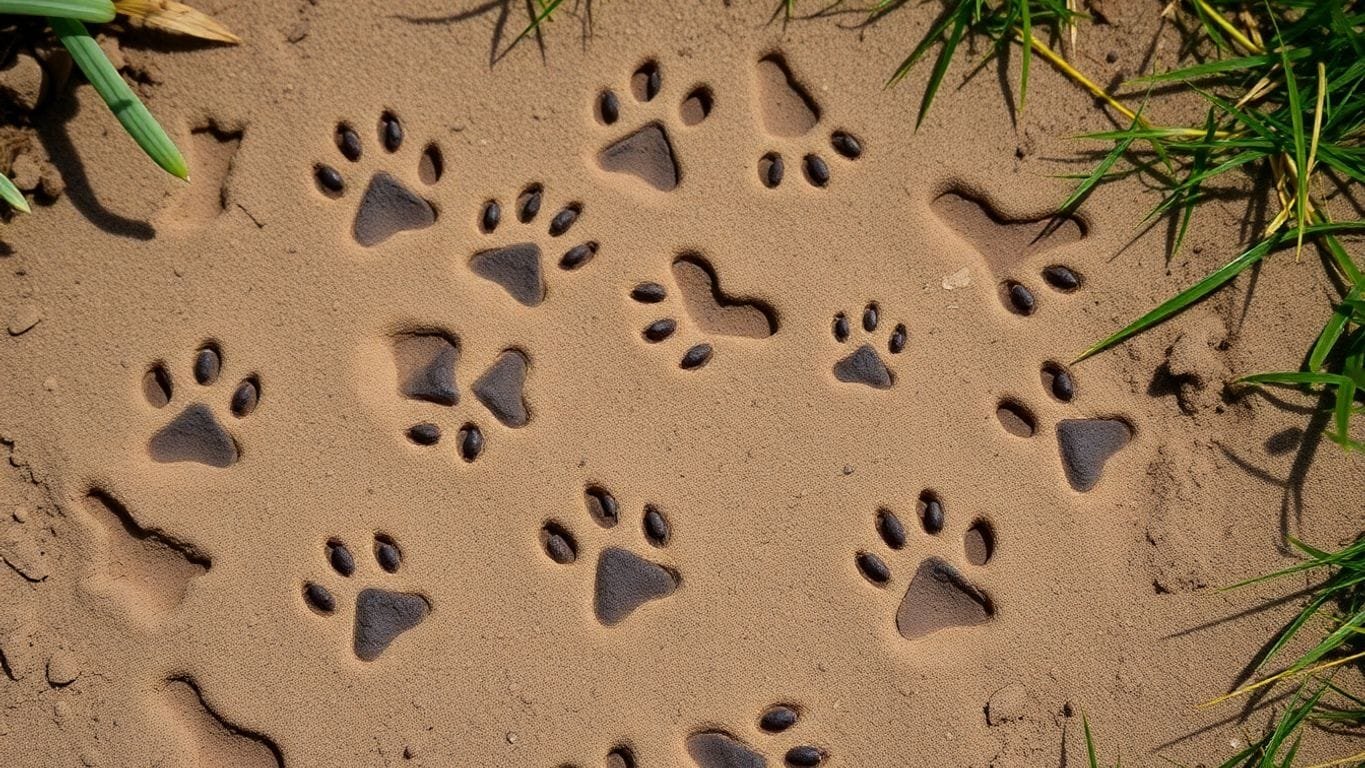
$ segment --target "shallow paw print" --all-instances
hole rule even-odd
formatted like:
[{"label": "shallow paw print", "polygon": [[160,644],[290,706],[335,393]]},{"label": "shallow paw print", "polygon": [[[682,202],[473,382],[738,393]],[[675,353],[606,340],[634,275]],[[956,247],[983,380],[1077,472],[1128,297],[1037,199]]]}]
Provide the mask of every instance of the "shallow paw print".
[{"label": "shallow paw print", "polygon": [[[860,384],[877,389],[889,389],[895,384],[895,374],[886,363],[878,347],[882,343],[869,338],[834,364],[833,373],[836,379],[842,382]],[[864,337],[870,337],[885,326],[879,305],[873,301],[866,306],[856,321]],[[886,354],[893,357],[902,354],[908,341],[908,331],[904,323],[897,323],[891,328],[884,345]],[[835,314],[831,328],[834,340],[840,344],[850,344],[853,332],[853,321],[845,312]]]},{"label": "shallow paw print", "polygon": [[676,258],[671,267],[672,290],[662,282],[648,281],[637,284],[631,291],[630,298],[641,307],[649,310],[652,316],[641,332],[641,337],[647,344],[658,345],[686,335],[701,339],[689,342],[680,359],[679,368],[693,370],[705,366],[714,356],[714,347],[706,338],[715,336],[736,338],[767,339],[778,331],[777,316],[767,304],[759,300],[728,295],[722,290],[719,278],[713,266],[699,253],[687,252]]},{"label": "shallow paw print", "polygon": [[515,221],[505,221],[501,203],[495,199],[486,202],[480,212],[478,227],[483,234],[501,240],[516,241],[479,250],[470,257],[468,264],[473,273],[500,286],[515,300],[525,306],[534,307],[544,301],[547,292],[542,261],[542,250],[559,252],[559,243],[567,243],[557,261],[558,268],[565,271],[577,270],[587,264],[597,254],[599,243],[589,240],[576,242],[566,237],[583,213],[583,204],[572,201],[564,205],[551,217],[544,235],[536,231],[535,224],[541,215],[545,192],[540,184],[532,184],[523,189],[515,203]]},{"label": "shallow paw print", "polygon": [[[909,532],[899,516],[889,508],[878,509],[874,523],[885,557],[872,548],[858,551],[853,558],[857,570],[871,585],[894,594],[900,592],[900,583],[893,575],[893,568],[887,561],[920,560],[906,585],[895,614],[897,630],[906,640],[916,640],[945,629],[981,625],[995,618],[996,608],[991,598],[965,574],[986,567],[995,556],[996,536],[991,523],[983,518],[973,520],[962,535],[955,552],[943,553],[943,534],[947,526],[947,507],[941,497],[932,490],[925,490],[917,501],[919,535]],[[921,553],[924,549],[941,551],[923,558]]]},{"label": "shallow paw print", "polygon": [[[753,746],[735,734],[724,730],[707,730],[688,736],[685,746],[689,756],[698,768],[763,768],[769,764],[767,757],[770,748]],[[787,734],[799,725],[803,714],[799,707],[789,704],[780,703],[769,706],[755,723],[758,734],[754,740],[774,744],[793,741]],[[781,754],[781,765],[791,768],[812,768],[825,764],[828,754],[825,749],[809,744],[799,743],[789,747],[773,746],[773,754]]]},{"label": "shallow paw print", "polygon": [[[766,152],[758,162],[758,176],[763,185],[771,189],[779,187],[789,175],[788,166],[799,158],[800,172],[806,183],[817,188],[826,188],[831,182],[831,162],[848,162],[860,160],[864,150],[861,140],[847,130],[838,129],[825,134],[821,128],[822,110],[806,88],[797,80],[781,54],[775,53],[762,58],[756,66],[757,94],[760,122],[770,142],[780,147]],[[828,147],[821,146],[818,137],[828,136]]]},{"label": "shallow paw print", "polygon": [[[355,594],[351,606],[353,612],[352,651],[362,661],[374,661],[401,635],[421,623],[431,611],[430,601],[420,593],[395,591],[376,587],[364,587]],[[333,538],[326,543],[324,554],[331,574],[326,580],[345,585],[348,593],[354,591],[349,580],[357,571],[357,562],[352,552],[341,540]],[[302,597],[307,606],[317,615],[328,618],[347,608],[334,592],[319,581],[306,581],[302,588]],[[404,555],[395,540],[384,534],[375,534],[371,556],[385,575],[397,575]]]},{"label": "shallow paw print", "polygon": [[594,106],[595,118],[600,125],[610,128],[623,124],[630,127],[630,133],[612,140],[597,153],[597,164],[604,171],[632,176],[659,191],[673,191],[682,180],[683,172],[672,139],[679,131],[699,125],[709,117],[714,107],[714,96],[706,85],[694,85],[680,98],[675,115],[666,108],[662,114],[654,109],[657,98],[670,103],[673,97],[666,91],[662,72],[657,62],[650,60],[640,65],[632,75],[628,91],[630,101],[626,102],[616,91],[608,88],[599,93]]},{"label": "shallow paw print", "polygon": [[[384,167],[371,172],[355,212],[351,234],[357,243],[366,247],[377,246],[400,232],[428,228],[436,222],[438,211],[429,200],[412,191],[409,185]],[[358,168],[370,161],[359,131],[349,123],[340,123],[335,129],[335,142],[342,168]],[[319,191],[326,197],[333,200],[342,198],[350,192],[345,173],[332,164],[320,162],[314,166],[314,180]],[[405,132],[399,119],[392,112],[384,112],[376,125],[377,142],[383,153],[380,157],[397,154],[405,143]],[[435,185],[445,173],[444,158],[436,143],[428,143],[416,160],[416,176],[423,186]]]},{"label": "shallow paw print", "polygon": [[[447,431],[454,431],[458,455],[465,463],[472,463],[484,452],[486,436],[475,419],[459,416],[469,411],[461,405],[457,374],[461,359],[459,339],[455,335],[436,330],[421,330],[399,334],[392,339],[392,352],[397,375],[398,396],[420,407],[437,406],[445,409],[406,428],[406,437],[412,444],[423,447],[434,447],[441,443]],[[500,352],[471,385],[471,390],[479,404],[503,426],[513,429],[523,428],[531,422],[532,414],[524,396],[525,383],[530,367],[530,358],[518,348],[508,348]],[[443,429],[442,421],[455,426],[453,430]]]},{"label": "shallow paw print", "polygon": [[[1130,423],[1124,418],[1112,416],[1095,418],[1067,418],[1057,421],[1055,431],[1063,472],[1068,483],[1075,491],[1088,492],[1098,484],[1108,461],[1131,442],[1134,432]],[[1003,430],[1016,438],[1031,439],[1042,429],[1037,414],[1018,397],[1006,396],[996,403],[996,417]],[[1040,366],[1039,377],[1040,387],[1052,403],[1050,407],[1071,402],[1077,393],[1075,378],[1067,367],[1056,361],[1047,361]]]},{"label": "shallow paw print", "polygon": [[[251,416],[258,406],[261,396],[260,379],[253,373],[239,380],[230,394],[218,392],[215,388],[221,378],[224,361],[222,350],[215,343],[207,343],[197,350],[189,367],[195,384],[221,404],[216,406],[197,400],[181,408],[175,417],[152,435],[147,446],[148,455],[154,461],[162,463],[191,462],[221,468],[232,466],[242,458],[242,448],[232,432],[223,423],[236,423]],[[145,399],[153,408],[160,409],[175,405],[179,391],[165,362],[157,362],[148,368],[142,379],[142,392]],[[224,409],[232,418],[219,417]]]},{"label": "shallow paw print", "polygon": [[[602,545],[597,555],[593,591],[593,614],[601,625],[612,627],[619,624],[647,603],[666,598],[673,594],[681,583],[681,575],[673,568],[655,561],[671,543],[673,536],[671,523],[662,509],[652,504],[645,504],[639,519],[638,538],[629,532],[630,525],[621,530],[621,508],[613,494],[604,487],[593,484],[585,489],[583,499],[585,516],[592,521],[596,533],[574,536],[569,523],[554,519],[545,522],[540,533],[540,545],[547,557],[557,564],[571,567],[587,555],[589,538],[601,539]],[[641,555],[639,551],[648,552],[648,557]]]}]

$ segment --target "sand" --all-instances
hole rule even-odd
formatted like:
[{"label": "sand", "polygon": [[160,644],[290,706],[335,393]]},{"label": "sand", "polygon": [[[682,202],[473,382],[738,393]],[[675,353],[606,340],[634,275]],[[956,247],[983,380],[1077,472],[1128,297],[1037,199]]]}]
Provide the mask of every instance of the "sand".
[{"label": "sand", "polygon": [[[1178,320],[1084,364],[1067,364],[1084,347],[1234,255],[1261,215],[1234,196],[1203,211],[1185,249],[1168,260],[1166,227],[1140,227],[1156,196],[1135,178],[1104,187],[1065,225],[1038,236],[1084,164],[1070,135],[1112,125],[1080,92],[1038,62],[1024,111],[1008,93],[1018,66],[956,67],[920,131],[912,130],[926,69],[891,91],[881,85],[932,17],[933,7],[914,5],[866,27],[850,15],[782,24],[768,3],[582,3],[507,52],[525,19],[517,3],[308,1],[200,3],[246,40],[241,47],[197,46],[130,31],[120,53],[151,107],[187,154],[194,182],[185,188],[140,156],[85,84],[49,101],[30,157],[52,162],[66,191],[3,225],[0,437],[8,463],[0,474],[0,764],[11,766],[779,766],[1038,766],[1082,764],[1082,712],[1107,755],[1138,765],[1215,763],[1274,716],[1286,690],[1243,706],[1196,707],[1245,680],[1247,660],[1299,606],[1283,597],[1305,581],[1220,593],[1215,588],[1292,563],[1286,536],[1336,548],[1360,532],[1364,465],[1325,441],[1310,398],[1232,391],[1237,373],[1295,368],[1334,296],[1316,259],[1280,255]],[[1103,83],[1173,61],[1180,39],[1147,1],[1105,5],[1107,23],[1084,29],[1074,59]],[[1339,756],[1350,738],[1312,731],[1305,753]],[[1154,103],[1177,120],[1189,105]]]}]

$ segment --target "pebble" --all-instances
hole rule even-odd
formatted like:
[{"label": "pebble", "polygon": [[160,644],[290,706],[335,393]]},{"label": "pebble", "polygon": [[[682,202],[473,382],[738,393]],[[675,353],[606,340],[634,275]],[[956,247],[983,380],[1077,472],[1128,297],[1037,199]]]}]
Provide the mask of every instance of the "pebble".
[{"label": "pebble", "polygon": [[905,546],[907,539],[905,529],[898,517],[892,511],[884,509],[878,512],[877,519],[878,531],[885,542],[893,549],[899,550]]},{"label": "pebble", "polygon": [[591,260],[598,250],[598,244],[594,242],[586,242],[573,247],[564,254],[559,263],[562,270],[573,270],[579,268]]},{"label": "pebble", "polygon": [[646,537],[652,545],[659,547],[667,545],[670,534],[670,527],[666,519],[658,509],[651,505],[647,505],[643,522],[643,526]]},{"label": "pebble", "polygon": [[763,179],[765,186],[770,188],[774,188],[781,184],[784,174],[784,165],[781,155],[773,154],[765,158],[768,164]]},{"label": "pebble", "polygon": [[676,322],[668,318],[664,318],[652,323],[644,329],[643,334],[644,338],[649,342],[656,343],[664,340],[671,336],[676,329]]},{"label": "pebble", "polygon": [[315,583],[308,583],[305,587],[305,598],[308,603],[317,610],[323,613],[330,614],[336,609],[335,600],[331,593],[324,587]]},{"label": "pebble", "polygon": [[414,443],[424,446],[428,446],[435,445],[441,439],[441,432],[440,427],[432,423],[421,423],[410,427],[407,431],[407,437]]},{"label": "pebble", "polygon": [[358,161],[362,154],[362,146],[359,137],[355,131],[348,126],[338,126],[337,135],[337,145],[343,156],[353,162]]},{"label": "pebble", "polygon": [[888,567],[882,559],[873,553],[863,552],[857,555],[856,562],[859,569],[867,579],[879,585],[884,584],[889,580],[891,575]]},{"label": "pebble", "polygon": [[499,204],[495,201],[490,201],[485,204],[481,218],[481,226],[484,232],[488,233],[494,231],[498,225],[500,221],[501,212]]},{"label": "pebble", "polygon": [[17,308],[11,317],[8,326],[8,332],[13,336],[19,336],[30,330],[42,320],[41,312],[35,304],[24,304]]},{"label": "pebble", "polygon": [[464,461],[471,462],[475,460],[482,451],[484,443],[484,438],[480,429],[476,425],[470,424],[463,427],[459,434],[460,453]]},{"label": "pebble", "polygon": [[381,119],[381,133],[384,146],[387,151],[394,152],[401,146],[404,137],[404,133],[401,125],[397,118],[391,114],[386,113]]},{"label": "pebble", "polygon": [[690,348],[684,355],[680,362],[680,367],[686,370],[692,370],[704,366],[711,358],[713,354],[713,349],[711,345],[706,343],[700,343]]},{"label": "pebble", "polygon": [[1061,265],[1050,265],[1043,270],[1042,275],[1048,284],[1059,291],[1068,292],[1078,289],[1081,284],[1080,277],[1069,268]]},{"label": "pebble", "polygon": [[608,125],[614,124],[619,119],[619,100],[615,93],[609,90],[603,92],[599,100],[599,110],[602,121]]},{"label": "pebble", "polygon": [[376,559],[382,569],[389,573],[393,573],[397,571],[401,563],[401,552],[394,541],[386,537],[377,537],[374,550]]},{"label": "pebble", "polygon": [[924,508],[922,515],[922,524],[925,532],[934,535],[942,531],[945,523],[945,514],[941,500],[932,495],[926,495],[923,499]]},{"label": "pebble", "polygon": [[848,339],[850,332],[849,322],[847,317],[843,312],[836,314],[833,325],[833,333],[836,340],[842,342]]},{"label": "pebble", "polygon": [[328,560],[334,569],[343,576],[351,576],[355,569],[354,557],[345,545],[337,541],[330,541],[327,545]]},{"label": "pebble", "polygon": [[760,729],[770,733],[780,733],[794,726],[798,719],[798,713],[791,707],[784,705],[774,705],[765,712],[760,721]]},{"label": "pebble", "polygon": [[563,209],[555,215],[550,224],[549,229],[549,234],[554,237],[558,237],[568,231],[570,227],[574,224],[580,212],[579,209],[571,206]]},{"label": "pebble", "polygon": [[852,135],[842,131],[838,131],[833,134],[831,138],[832,147],[842,156],[849,159],[856,159],[860,157],[863,151],[860,142]]},{"label": "pebble", "polygon": [[666,289],[660,284],[652,282],[638,284],[632,291],[631,296],[635,301],[643,303],[657,303],[663,301],[667,295]]},{"label": "pebble", "polygon": [[804,162],[806,173],[812,184],[818,187],[826,187],[830,180],[830,174],[828,166],[822,158],[817,155],[812,154],[805,157]]}]

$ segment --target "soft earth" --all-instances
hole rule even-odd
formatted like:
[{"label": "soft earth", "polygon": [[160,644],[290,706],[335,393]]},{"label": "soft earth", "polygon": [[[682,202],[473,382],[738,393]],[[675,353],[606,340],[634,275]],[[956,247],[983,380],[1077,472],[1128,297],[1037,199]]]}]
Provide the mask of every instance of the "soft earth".
[{"label": "soft earth", "polygon": [[[1313,398],[1232,388],[1238,373],[1296,368],[1335,296],[1316,255],[1281,254],[1192,312],[1116,350],[1071,366],[1080,350],[1235,255],[1268,216],[1236,191],[1201,211],[1185,249],[1170,255],[1167,226],[1142,223],[1158,196],[1135,177],[1104,187],[1071,219],[1048,221],[1100,146],[1071,137],[1115,125],[1083,93],[1035,58],[1027,104],[1017,103],[1018,51],[1001,71],[981,45],[962,53],[922,128],[913,125],[928,66],[892,90],[882,85],[937,13],[914,3],[868,26],[857,12],[783,23],[773,2],[566,3],[542,32],[512,44],[528,20],[519,2],[198,2],[246,40],[240,47],[205,46],[134,29],[107,43],[191,163],[188,187],[153,168],[84,83],[45,95],[35,142],[16,163],[60,183],[3,227],[0,434],[7,461],[0,484],[0,764],[8,766],[968,766],[1083,766],[1085,715],[1106,758],[1134,764],[1214,764],[1266,727],[1291,691],[1199,709],[1247,679],[1251,657],[1296,610],[1304,579],[1223,593],[1217,588],[1293,563],[1288,537],[1337,548],[1360,531],[1365,464],[1325,441]],[[1156,1],[1106,3],[1069,51],[1078,65],[1104,84],[1174,63],[1182,40]],[[1310,730],[1304,754],[1340,757],[1352,741]],[[1160,98],[1148,108],[1168,123],[1202,114]]]}]

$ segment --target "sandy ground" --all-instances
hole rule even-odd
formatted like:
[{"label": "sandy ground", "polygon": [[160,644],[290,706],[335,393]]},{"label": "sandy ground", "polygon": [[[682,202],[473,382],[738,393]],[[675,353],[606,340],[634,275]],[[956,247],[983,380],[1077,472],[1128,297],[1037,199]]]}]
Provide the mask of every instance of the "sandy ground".
[{"label": "sandy ground", "polygon": [[[1001,91],[1018,73],[959,63],[921,130],[912,130],[926,68],[892,91],[881,85],[933,16],[918,4],[867,27],[854,16],[770,22],[773,3],[568,3],[543,36],[506,50],[526,19],[517,2],[200,2],[247,41],[239,48],[196,46],[132,32],[121,50],[148,103],[187,154],[195,183],[185,188],[140,156],[87,85],[49,103],[40,142],[67,191],[3,227],[0,435],[8,462],[0,476],[0,764],[12,766],[759,766],[1080,766],[1082,712],[1107,755],[1140,765],[1215,763],[1273,717],[1287,690],[1243,706],[1196,707],[1244,680],[1246,661],[1296,609],[1293,582],[1222,594],[1216,588],[1290,563],[1286,535],[1335,548],[1360,532],[1364,465],[1323,440],[1311,399],[1230,391],[1238,372],[1295,368],[1333,297],[1317,259],[1279,256],[1173,324],[1068,370],[1079,350],[1237,253],[1259,215],[1235,198],[1204,211],[1186,249],[1168,260],[1165,226],[1139,229],[1156,196],[1135,178],[1101,189],[1073,221],[1039,237],[1087,146],[1066,137],[1111,124],[1080,92],[1038,63],[1024,112]],[[1106,3],[1107,23],[1084,29],[1074,58],[1103,83],[1173,61],[1180,38],[1146,2]],[[1313,731],[1306,752],[1338,755],[1348,740]]]}]

